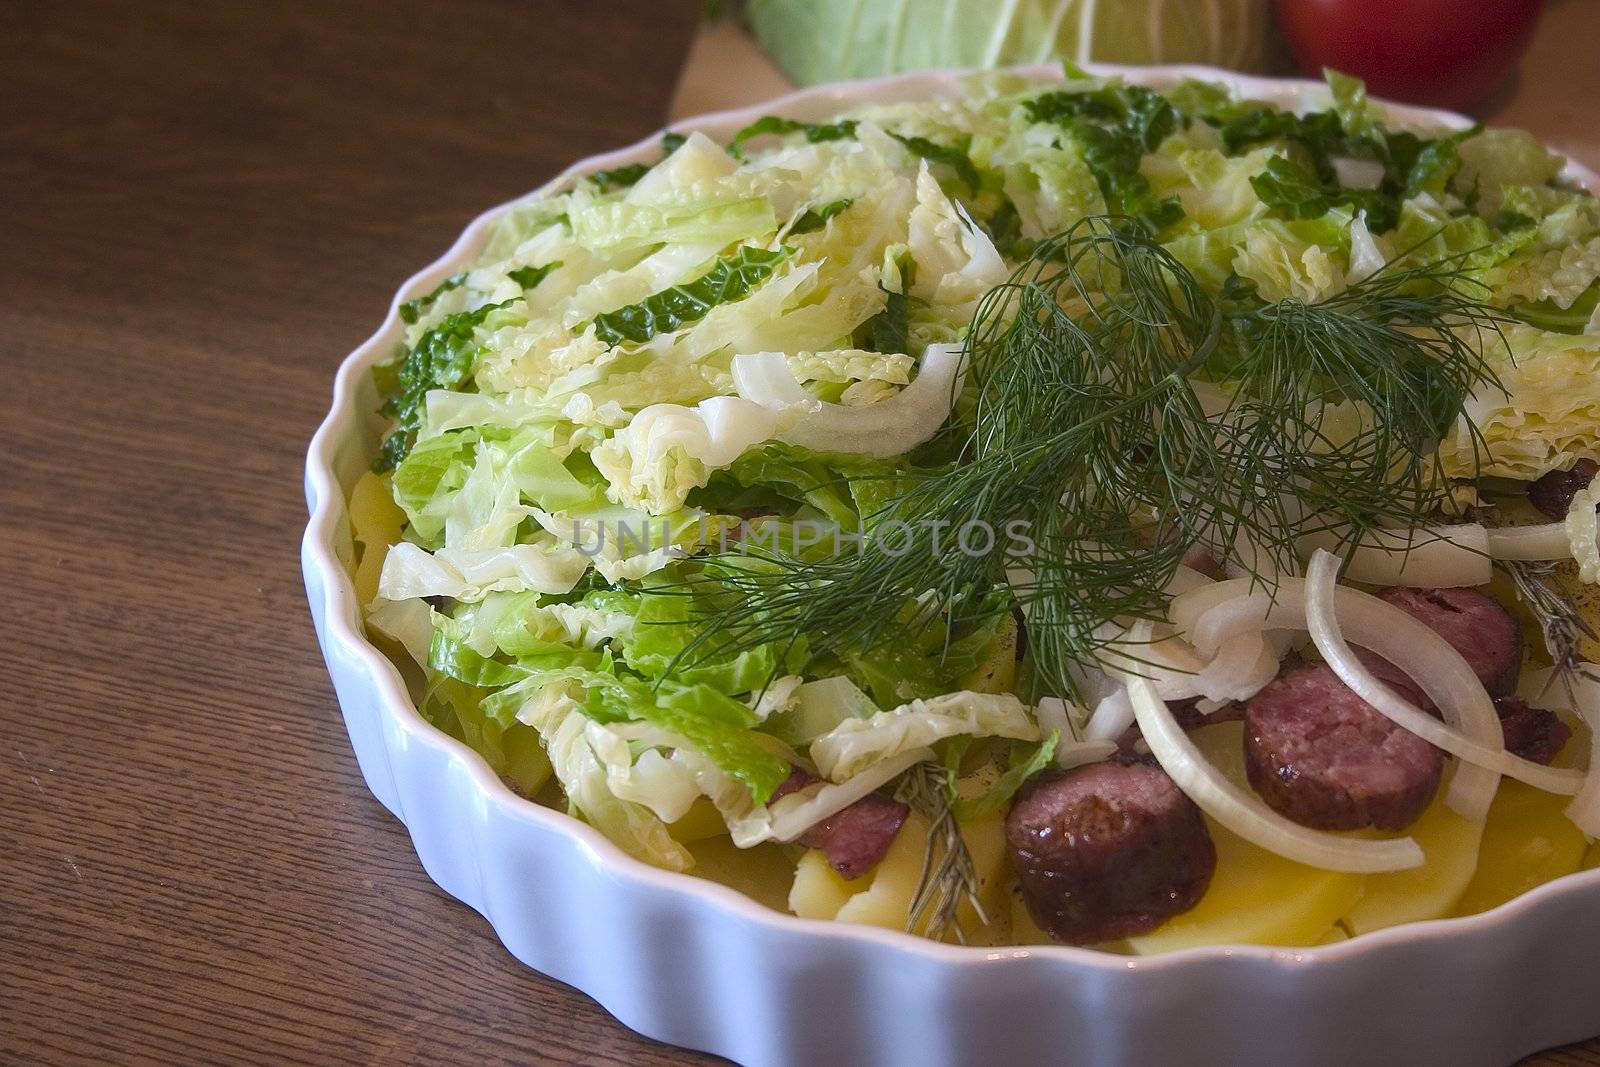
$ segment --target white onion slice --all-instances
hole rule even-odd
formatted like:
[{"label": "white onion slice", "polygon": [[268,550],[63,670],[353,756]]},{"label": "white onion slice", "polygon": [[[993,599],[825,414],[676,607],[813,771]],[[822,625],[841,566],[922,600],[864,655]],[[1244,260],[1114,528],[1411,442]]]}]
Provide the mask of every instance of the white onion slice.
[{"label": "white onion slice", "polygon": [[[1343,607],[1348,615],[1369,605],[1350,597],[1341,601],[1337,584],[1338,558],[1319,550],[1312,559],[1304,589],[1306,625],[1318,650],[1341,680],[1382,714],[1410,732],[1438,744],[1429,734],[1444,727],[1438,721],[1398,696],[1368,671],[1344,640],[1335,606]],[[1402,637],[1409,630],[1408,647],[1434,661],[1430,669],[1416,674],[1452,725],[1468,727],[1472,739],[1488,750],[1504,750],[1503,733],[1486,691],[1460,653],[1423,624],[1418,624],[1428,635],[1401,623]],[[1475,763],[1463,762],[1451,779],[1445,803],[1464,818],[1482,822],[1498,788],[1499,774]],[[1373,602],[1404,615],[1400,610],[1373,598]]]},{"label": "white onion slice", "polygon": [[[1348,580],[1374,585],[1431,588],[1477,586],[1488,583],[1493,575],[1488,531],[1479,523],[1424,527],[1409,531],[1371,530],[1353,550],[1345,572]],[[1332,550],[1340,545],[1337,536],[1328,530],[1301,537],[1301,550]]]},{"label": "white onion slice", "polygon": [[1134,710],[1126,687],[1120,687],[1099,701],[1089,719],[1084,731],[1085,740],[1116,742],[1133,724],[1135,719]]},{"label": "white onion slice", "polygon": [[1166,592],[1169,597],[1174,597],[1182,594],[1214,583],[1214,579],[1195,569],[1180,563],[1166,586]]},{"label": "white onion slice", "polygon": [[1118,751],[1118,745],[1111,741],[1074,741],[1064,740],[1059,744],[1055,757],[1056,765],[1065,771],[1079,766],[1106,761]]},{"label": "white onion slice", "polygon": [[[1374,161],[1350,157],[1335,157],[1331,161],[1340,185],[1348,188],[1377,189],[1387,174],[1383,165]],[[1365,216],[1363,212],[1358,218]]]},{"label": "white onion slice", "polygon": [[1279,578],[1276,597],[1270,588],[1251,578],[1235,578],[1216,583],[1212,586],[1174,599],[1169,606],[1169,614],[1176,629],[1187,637],[1201,656],[1214,656],[1224,640],[1242,633],[1289,629],[1305,629],[1301,579]]},{"label": "white onion slice", "polygon": [[1046,696],[1039,699],[1034,709],[1035,715],[1042,734],[1057,729],[1065,737],[1070,737],[1074,732],[1070,723],[1067,701],[1058,697]]},{"label": "white onion slice", "polygon": [[1228,779],[1218,768],[1208,762],[1177,723],[1148,680],[1130,674],[1125,678],[1140,729],[1154,756],[1176,785],[1213,819],[1248,841],[1286,858],[1323,869],[1356,873],[1371,873],[1415,868],[1424,862],[1424,854],[1413,838],[1374,840],[1343,837],[1299,825],[1272,810],[1256,796]]},{"label": "white onion slice", "polygon": [[874,791],[917,763],[935,758],[932,750],[925,747],[911,750],[880,762],[858,773],[842,783],[825,783],[812,794],[797,793],[784,796],[770,806],[772,838],[784,842],[792,841],[818,823],[836,814]]},{"label": "white onion slice", "polygon": [[1564,522],[1554,523],[1488,529],[1489,552],[1496,559],[1519,561],[1537,561],[1564,560],[1572,557],[1571,541]]},{"label": "white onion slice", "polygon": [[1567,817],[1589,838],[1600,838],[1600,681],[1580,668],[1566,680],[1573,708],[1589,729],[1591,747],[1589,771],[1582,787],[1565,810]]},{"label": "white onion slice", "polygon": [[[1330,553],[1318,552],[1313,558],[1305,585],[1305,621],[1319,652],[1342,681],[1369,704],[1403,728],[1463,761],[1451,786],[1450,806],[1468,818],[1482,818],[1494,791],[1473,768],[1509,776],[1547,791],[1568,796],[1578,791],[1584,776],[1580,771],[1543,766],[1505,751],[1502,732],[1492,701],[1468,663],[1443,637],[1406,612],[1373,596],[1335,584],[1340,561]],[[1348,625],[1351,640],[1388,660],[1422,687],[1448,721],[1443,723],[1417,708],[1384,684],[1355,656],[1342,631]]]},{"label": "white onion slice", "polygon": [[739,396],[774,410],[789,410],[799,406],[809,411],[798,424],[780,436],[789,443],[821,451],[854,453],[883,458],[902,454],[933,437],[948,417],[963,369],[963,345],[937,344],[926,347],[918,374],[910,384],[890,398],[869,406],[855,407],[819,402],[798,383],[782,352],[747,353],[733,357],[732,374]]},{"label": "white onion slice", "polygon": [[1600,483],[1592,483],[1577,491],[1574,496],[1563,524],[1568,535],[1570,553],[1578,565],[1580,580],[1586,583],[1600,582],[1600,547],[1595,542],[1600,533],[1600,522],[1597,518],[1597,509],[1600,505]]},{"label": "white onion slice", "polygon": [[1199,694],[1208,701],[1236,701],[1249,699],[1273,680],[1279,671],[1280,657],[1260,632],[1242,634],[1223,642],[1214,657],[1197,675],[1196,684]]}]

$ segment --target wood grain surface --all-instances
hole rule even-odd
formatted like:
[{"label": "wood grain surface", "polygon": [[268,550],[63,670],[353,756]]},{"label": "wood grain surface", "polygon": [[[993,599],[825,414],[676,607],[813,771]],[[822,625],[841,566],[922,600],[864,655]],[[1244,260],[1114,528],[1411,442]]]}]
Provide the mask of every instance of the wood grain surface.
[{"label": "wood grain surface", "polygon": [[[243,4],[61,1],[0,7],[0,558],[7,587],[0,731],[0,1063],[706,1063],[627,1032],[584,996],[517,965],[477,915],[444,895],[421,872],[404,831],[362,786],[311,631],[298,571],[302,450],[325,408],[336,363],[378,323],[398,282],[442,251],[477,211],[534,186],[575,158],[631,141],[659,125],[698,10],[697,0],[380,0]],[[1600,1045],[1550,1054],[1542,1064],[1600,1064]]]}]

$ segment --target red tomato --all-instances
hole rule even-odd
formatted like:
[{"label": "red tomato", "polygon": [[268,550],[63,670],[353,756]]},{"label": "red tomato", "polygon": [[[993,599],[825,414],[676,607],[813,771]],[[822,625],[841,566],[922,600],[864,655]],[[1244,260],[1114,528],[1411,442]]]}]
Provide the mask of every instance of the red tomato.
[{"label": "red tomato", "polygon": [[1319,75],[1326,66],[1363,78],[1374,96],[1461,110],[1483,99],[1512,69],[1529,40],[1545,0],[1275,0],[1279,24],[1299,64],[1308,74]]}]

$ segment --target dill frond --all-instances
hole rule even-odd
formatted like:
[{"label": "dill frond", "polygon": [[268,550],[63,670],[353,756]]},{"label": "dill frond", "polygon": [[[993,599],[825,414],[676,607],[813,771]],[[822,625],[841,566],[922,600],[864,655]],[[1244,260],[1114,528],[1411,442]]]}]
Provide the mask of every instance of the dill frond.
[{"label": "dill frond", "polygon": [[[1099,215],[1040,245],[1011,278],[980,301],[966,343],[969,379],[960,418],[945,429],[956,463],[925,473],[868,522],[863,551],[830,558],[747,557],[712,560],[704,573],[725,592],[684,655],[718,655],[804,635],[813,653],[865,654],[942,624],[951,635],[1020,604],[1027,622],[1031,666],[1042,691],[1077,697],[1082,670],[1122,633],[1118,621],[1163,616],[1166,587],[1188,546],[1198,544],[1251,571],[1260,553],[1281,564],[1296,559],[1299,537],[1329,530],[1350,543],[1375,527],[1412,528],[1427,523],[1447,482],[1433,452],[1475,389],[1495,382],[1483,350],[1499,333],[1497,313],[1463,296],[1459,260],[1384,271],[1322,303],[1266,302],[1235,292],[1216,298],[1135,219]],[[973,523],[999,532],[1021,523],[1035,544],[1026,557],[961,552],[951,533]],[[1151,520],[1177,536],[1151,541]],[[1349,415],[1336,432],[1328,423],[1340,410]]]}]

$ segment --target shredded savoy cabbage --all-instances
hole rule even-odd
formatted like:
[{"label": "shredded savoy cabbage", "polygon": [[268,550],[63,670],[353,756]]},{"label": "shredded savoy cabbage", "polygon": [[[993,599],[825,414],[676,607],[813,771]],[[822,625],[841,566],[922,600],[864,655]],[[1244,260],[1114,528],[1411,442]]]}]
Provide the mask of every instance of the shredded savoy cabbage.
[{"label": "shredded savoy cabbage", "polygon": [[[370,628],[410,654],[423,714],[477,750],[520,791],[564,804],[640,860],[681,871],[696,863],[686,827],[700,812],[742,847],[774,839],[770,801],[796,765],[841,783],[917,751],[959,743],[950,778],[966,813],[991,814],[1069,738],[1037,715],[1008,616],[925,627],[916,641],[852,656],[800,632],[718,655],[694,623],[712,591],[688,581],[720,553],[754,538],[798,549],[813,526],[859,538],[908,482],[955,459],[937,434],[890,458],[808,450],[785,440],[808,411],[869,415],[908,393],[931,346],[961,346],[981,302],[1045,241],[1092,215],[1132,219],[1219,300],[1329,302],[1384,268],[1447,260],[1461,264],[1456,281],[1506,317],[1494,386],[1470,397],[1465,420],[1437,442],[1446,472],[1527,480],[1600,452],[1600,210],[1591,196],[1559,181],[1560,161],[1521,133],[1408,129],[1387,125],[1356,82],[1333,75],[1326,108],[1297,115],[1191,80],[1161,92],[1068,69],[1065,82],[1040,85],[1002,74],[974,78],[953,98],[868,107],[828,124],[766,118],[723,145],[698,132],[668,139],[661,159],[581,179],[508,210],[471,267],[403,305],[402,350],[375,372],[389,422],[372,478],[380,509],[398,509],[399,541],[382,544],[366,577]],[[738,356],[778,352],[805,400],[781,410],[747,397]],[[959,393],[931,414],[906,399],[912,417],[955,423],[973,416]]]}]

